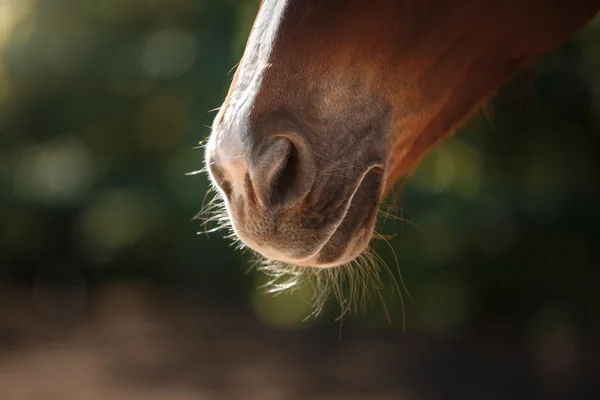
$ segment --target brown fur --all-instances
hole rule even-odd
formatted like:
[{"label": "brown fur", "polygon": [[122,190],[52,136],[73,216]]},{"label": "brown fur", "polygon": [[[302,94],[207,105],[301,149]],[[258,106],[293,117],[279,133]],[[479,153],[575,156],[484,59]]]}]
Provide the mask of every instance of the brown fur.
[{"label": "brown fur", "polygon": [[255,27],[226,99],[215,121],[213,136],[207,150],[207,162],[213,179],[227,200],[229,216],[240,239],[260,253],[278,254],[283,261],[307,259],[306,266],[335,265],[337,261],[354,257],[364,249],[371,236],[377,208],[384,195],[399,178],[411,172],[425,153],[457,127],[496,92],[521,66],[558,47],[595,15],[600,5],[600,0],[288,0],[282,15],[275,15],[274,1],[263,1],[259,14],[260,26]]}]

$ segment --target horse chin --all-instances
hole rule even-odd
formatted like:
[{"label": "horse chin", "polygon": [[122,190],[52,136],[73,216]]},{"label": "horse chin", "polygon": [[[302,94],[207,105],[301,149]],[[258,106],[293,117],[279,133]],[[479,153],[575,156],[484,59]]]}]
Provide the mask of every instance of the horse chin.
[{"label": "horse chin", "polygon": [[344,217],[334,233],[316,255],[313,266],[320,267],[331,267],[345,264],[357,258],[367,247],[372,236],[379,206],[383,194],[384,178],[384,169],[380,167],[372,167],[364,176],[354,194]]},{"label": "horse chin", "polygon": [[313,256],[308,259],[297,262],[295,264],[302,267],[321,268],[332,268],[341,266],[352,262],[360,256],[365,250],[367,248],[373,233],[374,223],[374,219],[372,223],[368,226],[359,229],[353,237],[349,239],[347,248],[345,249],[340,257],[332,262],[324,263],[320,260],[320,254]]},{"label": "horse chin", "polygon": [[299,260],[280,258],[277,260],[302,267],[327,268],[335,267],[350,263],[358,257],[367,247],[373,234],[377,213],[382,196],[384,170],[380,167],[371,167],[363,177],[353,195],[345,214],[333,233],[325,242],[317,252],[307,258]]}]

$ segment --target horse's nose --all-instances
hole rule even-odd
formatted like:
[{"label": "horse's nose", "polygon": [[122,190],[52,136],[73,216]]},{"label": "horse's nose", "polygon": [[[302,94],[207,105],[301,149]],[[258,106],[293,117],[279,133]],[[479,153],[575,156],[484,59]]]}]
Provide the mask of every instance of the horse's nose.
[{"label": "horse's nose", "polygon": [[275,207],[288,205],[302,198],[309,192],[313,182],[315,170],[312,166],[312,154],[303,142],[284,137],[277,137],[265,141],[253,151],[249,159],[248,168],[249,176],[257,196],[266,207]]}]

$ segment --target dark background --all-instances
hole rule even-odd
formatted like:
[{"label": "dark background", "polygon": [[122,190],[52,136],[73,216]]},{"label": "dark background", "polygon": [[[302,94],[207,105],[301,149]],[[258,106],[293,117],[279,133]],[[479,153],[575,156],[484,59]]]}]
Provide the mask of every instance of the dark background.
[{"label": "dark background", "polygon": [[[598,394],[600,318],[599,191],[600,117],[600,21],[598,17],[564,46],[521,72],[495,97],[487,116],[479,114],[442,145],[431,152],[399,194],[395,212],[412,223],[386,220],[382,233],[396,234],[390,241],[413,302],[404,294],[405,312],[388,276],[383,293],[391,324],[378,300],[360,313],[335,322],[339,310],[332,302],[319,318],[304,320],[311,310],[310,287],[274,298],[259,288],[266,278],[249,267],[248,257],[232,248],[223,234],[197,235],[201,223],[192,219],[200,209],[209,185],[205,174],[184,175],[203,167],[203,151],[192,149],[209,134],[215,109],[224,99],[232,74],[227,74],[241,56],[259,1],[141,0],[0,0],[0,394],[2,399],[195,398],[289,399],[294,398],[386,399],[473,398],[592,398]],[[389,247],[379,241],[377,250],[394,271],[397,263]]]}]

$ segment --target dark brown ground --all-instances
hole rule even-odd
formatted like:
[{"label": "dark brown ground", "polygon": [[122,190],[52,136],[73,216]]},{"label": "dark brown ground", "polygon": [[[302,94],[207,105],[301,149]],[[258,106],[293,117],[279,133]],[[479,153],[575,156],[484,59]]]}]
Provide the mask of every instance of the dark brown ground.
[{"label": "dark brown ground", "polygon": [[170,400],[233,399],[263,400],[278,399],[381,399],[599,399],[600,362],[598,343],[582,340],[572,343],[558,333],[547,337],[535,350],[517,335],[491,328],[453,337],[393,332],[377,336],[345,330],[341,342],[335,329],[280,331],[264,327],[242,310],[193,306],[163,292],[157,292],[141,286],[112,287],[93,294],[73,291],[62,297],[46,293],[3,286],[0,296],[0,399],[88,400],[101,399],[166,399]]}]

